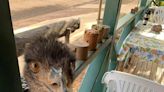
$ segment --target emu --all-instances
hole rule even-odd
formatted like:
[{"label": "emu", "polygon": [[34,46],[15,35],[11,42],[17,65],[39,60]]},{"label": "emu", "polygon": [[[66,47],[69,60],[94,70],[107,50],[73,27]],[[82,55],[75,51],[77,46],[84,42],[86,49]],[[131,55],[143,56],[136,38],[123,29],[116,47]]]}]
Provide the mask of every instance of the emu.
[{"label": "emu", "polygon": [[25,64],[23,71],[23,76],[29,88],[26,90],[24,91],[29,92],[69,92],[71,89],[71,85],[73,81],[73,71],[75,64],[75,57],[74,55],[69,49],[66,45],[58,41],[57,40],[56,35],[52,34],[51,34],[47,36],[39,36],[31,41],[25,48],[24,54],[24,58]]},{"label": "emu", "polygon": [[57,38],[64,36],[65,36],[67,42],[69,42],[69,34],[80,28],[80,19],[72,19],[68,21],[62,21],[53,25],[44,27],[38,28],[38,30],[34,30],[27,33],[26,31],[24,34],[17,34],[15,37],[17,52],[18,59],[19,61],[19,65],[22,82],[22,86],[25,92],[68,92],[72,91],[71,87],[73,80],[73,71],[75,67],[75,57],[74,55],[67,46],[67,45],[57,41]]}]

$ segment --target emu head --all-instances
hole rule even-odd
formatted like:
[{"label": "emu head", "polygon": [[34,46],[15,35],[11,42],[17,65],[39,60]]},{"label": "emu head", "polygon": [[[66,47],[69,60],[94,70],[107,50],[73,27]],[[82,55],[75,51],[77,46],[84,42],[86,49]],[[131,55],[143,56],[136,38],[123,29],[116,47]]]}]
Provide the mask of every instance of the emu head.
[{"label": "emu head", "polygon": [[71,86],[73,75],[72,76],[74,66],[75,64],[75,58],[73,54],[71,52],[68,47],[60,42],[59,43],[53,35],[48,35],[50,36],[43,36],[38,37],[35,39],[29,44],[27,46],[25,49],[25,59],[26,65],[24,71],[24,76],[30,88],[30,92],[67,92],[68,88]]}]

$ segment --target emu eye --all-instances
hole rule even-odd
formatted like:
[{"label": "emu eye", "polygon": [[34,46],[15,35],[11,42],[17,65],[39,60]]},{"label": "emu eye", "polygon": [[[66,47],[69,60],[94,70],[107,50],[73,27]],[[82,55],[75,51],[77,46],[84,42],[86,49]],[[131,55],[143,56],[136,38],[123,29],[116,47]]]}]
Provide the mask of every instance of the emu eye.
[{"label": "emu eye", "polygon": [[35,62],[31,62],[33,63],[29,63],[31,64],[29,65],[31,70],[35,73],[38,73],[40,70],[39,63]]}]

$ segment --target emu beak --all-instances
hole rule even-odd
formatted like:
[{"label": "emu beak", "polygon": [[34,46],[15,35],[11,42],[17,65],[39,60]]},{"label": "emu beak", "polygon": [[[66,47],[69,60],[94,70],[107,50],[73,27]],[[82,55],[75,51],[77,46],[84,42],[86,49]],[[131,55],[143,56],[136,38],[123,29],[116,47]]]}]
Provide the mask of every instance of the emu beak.
[{"label": "emu beak", "polygon": [[57,69],[53,67],[52,66],[52,71],[54,75],[58,75],[62,76],[62,69],[60,68],[61,69]]},{"label": "emu beak", "polygon": [[66,83],[63,75],[62,74],[62,69],[61,68],[57,70],[57,69],[53,67],[52,69],[52,73],[51,78],[52,76],[54,81],[52,82],[55,83],[59,85],[60,87],[60,92],[68,92],[67,89]]}]

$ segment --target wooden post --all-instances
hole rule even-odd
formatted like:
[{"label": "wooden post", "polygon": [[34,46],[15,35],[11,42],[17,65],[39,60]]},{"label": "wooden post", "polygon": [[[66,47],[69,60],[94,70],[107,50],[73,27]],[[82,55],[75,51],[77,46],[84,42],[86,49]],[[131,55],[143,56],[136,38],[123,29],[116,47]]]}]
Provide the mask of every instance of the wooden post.
[{"label": "wooden post", "polygon": [[[139,8],[146,7],[147,1],[149,0],[139,0]],[[145,11],[142,12],[136,16],[135,23],[136,23],[140,20],[142,19],[144,12]]]},{"label": "wooden post", "polygon": [[147,3],[147,0],[140,0],[139,6],[141,7],[145,7]]},{"label": "wooden post", "polygon": [[132,30],[134,28],[135,24],[135,18],[127,25],[126,25],[122,31],[122,33],[120,37],[118,43],[117,41],[116,48],[117,52],[119,52],[123,43],[125,39]]},{"label": "wooden post", "polygon": [[115,33],[117,25],[120,12],[121,4],[122,4],[122,0],[106,0],[105,11],[104,13],[103,24],[107,25],[111,27],[110,34],[111,35],[113,36],[112,41],[110,52],[109,60],[110,62],[109,66],[109,70],[112,70],[116,68],[117,62],[117,54],[115,50],[114,43],[115,45]]},{"label": "wooden post", "polygon": [[101,14],[102,4],[102,0],[99,0],[99,8],[98,15],[97,24],[99,24],[101,19]]},{"label": "wooden post", "polygon": [[107,25],[111,27],[110,31],[111,33],[109,34],[113,35],[117,25],[118,19],[120,13],[120,9],[122,2],[122,0],[106,0],[105,10],[103,20],[103,24]]},{"label": "wooden post", "polygon": [[18,63],[16,55],[16,49],[14,39],[13,30],[11,20],[10,13],[9,4],[8,0],[0,0],[0,92],[22,92],[22,89],[21,84],[19,71],[18,67]]},{"label": "wooden post", "polygon": [[[110,43],[107,47],[100,52],[94,60],[89,67],[87,72],[80,89],[79,92],[103,92],[104,88],[104,87],[101,83],[102,77],[105,71],[106,72],[108,70],[109,62],[110,61],[109,54],[110,51],[112,46],[111,45]],[[107,25],[111,27],[111,35],[115,34],[114,33],[115,28],[116,29],[118,18],[120,10],[120,8],[122,0],[106,0],[105,12],[103,22],[103,24]],[[113,60],[116,59],[116,53],[115,55],[114,53],[115,56],[114,56],[111,54],[114,58],[114,59],[112,58],[113,62],[116,63],[116,60]],[[112,53],[116,50],[111,50],[113,51]],[[113,66],[117,65],[115,64],[113,65],[111,66]],[[111,64],[113,64],[112,62]],[[112,68],[113,70],[113,67]]]},{"label": "wooden post", "polygon": [[[105,60],[103,59],[105,59],[105,55],[107,52],[108,48],[105,49],[98,54],[98,55],[93,61],[90,65],[88,69],[82,84],[79,90],[79,92],[102,92],[103,88],[103,85],[99,86],[97,91],[96,89],[95,91],[95,85],[97,85],[101,84],[101,80],[102,76],[104,73],[99,76],[99,75],[102,70],[102,68],[106,68],[104,66],[104,64],[106,64]],[[98,77],[100,77],[99,82],[96,83]]]}]

